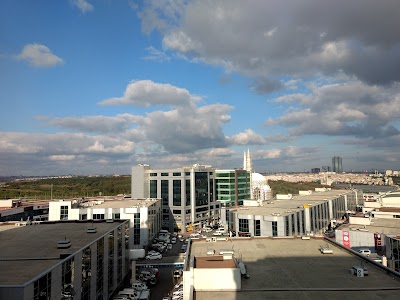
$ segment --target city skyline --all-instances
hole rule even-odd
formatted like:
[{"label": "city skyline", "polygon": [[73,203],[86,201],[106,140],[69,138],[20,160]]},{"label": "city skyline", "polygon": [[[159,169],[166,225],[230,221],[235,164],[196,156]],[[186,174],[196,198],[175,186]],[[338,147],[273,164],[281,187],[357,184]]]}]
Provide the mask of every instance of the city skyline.
[{"label": "city skyline", "polygon": [[251,150],[254,172],[287,171],[300,172],[311,168],[331,165],[331,157],[340,156],[345,162],[344,170],[399,169],[400,155],[397,150],[400,145],[400,43],[399,20],[400,1],[357,0],[351,4],[343,0],[327,3],[318,0],[260,1],[142,1],[46,0],[38,2],[21,0],[0,2],[0,24],[4,29],[0,36],[0,97],[2,105],[0,112],[0,176],[119,174],[129,174],[131,167],[141,163],[160,168],[175,168],[196,163],[213,165],[218,168],[241,168],[244,151]]}]

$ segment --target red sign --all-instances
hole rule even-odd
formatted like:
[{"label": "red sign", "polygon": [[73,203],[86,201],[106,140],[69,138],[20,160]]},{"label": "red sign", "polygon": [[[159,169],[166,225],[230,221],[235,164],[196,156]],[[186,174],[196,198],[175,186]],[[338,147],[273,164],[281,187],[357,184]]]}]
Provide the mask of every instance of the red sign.
[{"label": "red sign", "polygon": [[343,246],[350,248],[350,236],[349,231],[344,231],[342,232],[343,242]]}]

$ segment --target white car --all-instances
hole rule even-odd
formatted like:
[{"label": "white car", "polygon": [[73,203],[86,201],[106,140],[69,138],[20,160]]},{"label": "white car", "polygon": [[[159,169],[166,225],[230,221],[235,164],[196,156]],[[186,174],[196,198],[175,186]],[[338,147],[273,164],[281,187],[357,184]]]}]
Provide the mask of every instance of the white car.
[{"label": "white car", "polygon": [[135,289],[139,291],[145,290],[148,289],[147,285],[144,283],[140,281],[136,281],[132,283],[131,288]]},{"label": "white car", "polygon": [[223,233],[219,231],[216,231],[215,233],[214,231],[212,235],[217,236],[221,236]]},{"label": "white car", "polygon": [[144,258],[147,260],[157,260],[162,259],[162,255],[160,253],[156,254],[155,253],[151,253],[149,254]]},{"label": "white car", "polygon": [[176,239],[174,236],[171,240],[171,243],[174,244],[175,244],[177,240]]},{"label": "white car", "polygon": [[170,250],[172,249],[173,245],[171,243],[167,245],[167,249]]}]

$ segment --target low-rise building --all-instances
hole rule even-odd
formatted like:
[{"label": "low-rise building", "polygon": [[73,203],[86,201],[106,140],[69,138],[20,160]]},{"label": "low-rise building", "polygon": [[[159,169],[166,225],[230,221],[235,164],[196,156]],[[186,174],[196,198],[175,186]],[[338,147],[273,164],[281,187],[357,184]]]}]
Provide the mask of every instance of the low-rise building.
[{"label": "low-rise building", "polygon": [[87,201],[82,199],[80,200],[65,200],[51,201],[49,204],[49,221],[62,220],[102,220],[106,219],[115,220],[129,220],[130,231],[129,245],[129,249],[142,248],[148,245],[156,235],[162,226],[161,199],[135,199],[113,200],[97,200]]},{"label": "low-rise building", "polygon": [[108,300],[122,284],[129,273],[129,261],[127,256],[129,228],[128,221],[120,220],[109,222],[101,219],[94,222],[80,221],[38,222],[37,225],[21,226],[1,232],[0,241],[2,248],[0,252],[0,299],[14,300],[65,299],[85,299]]}]

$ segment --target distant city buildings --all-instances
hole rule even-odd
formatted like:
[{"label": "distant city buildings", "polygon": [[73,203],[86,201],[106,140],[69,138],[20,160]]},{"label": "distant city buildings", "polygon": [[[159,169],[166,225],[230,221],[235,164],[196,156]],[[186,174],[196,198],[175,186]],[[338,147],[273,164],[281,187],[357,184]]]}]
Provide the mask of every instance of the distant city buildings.
[{"label": "distant city buildings", "polygon": [[332,168],[333,172],[340,173],[344,172],[343,171],[342,162],[342,158],[338,156],[336,156],[332,158]]},{"label": "distant city buildings", "polygon": [[316,174],[320,173],[320,168],[312,168],[311,171],[311,173]]},{"label": "distant city buildings", "polygon": [[331,172],[331,167],[329,166],[322,166],[322,172]]}]

